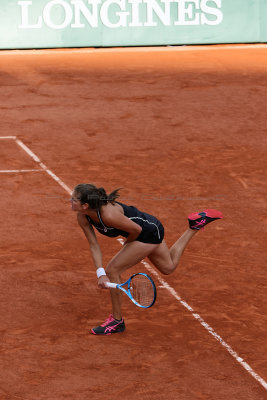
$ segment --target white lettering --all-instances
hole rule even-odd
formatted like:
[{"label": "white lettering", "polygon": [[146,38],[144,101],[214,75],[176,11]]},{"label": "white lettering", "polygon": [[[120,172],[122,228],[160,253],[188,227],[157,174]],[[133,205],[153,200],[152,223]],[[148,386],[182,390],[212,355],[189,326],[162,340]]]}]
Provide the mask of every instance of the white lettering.
[{"label": "white lettering", "polygon": [[36,24],[32,25],[29,24],[29,11],[28,9],[31,4],[32,6],[32,1],[18,1],[18,5],[22,6],[21,7],[21,25],[18,26],[18,28],[23,29],[37,29],[42,27],[42,18],[40,15]]},{"label": "white lettering", "polygon": [[[53,0],[46,4],[44,8],[43,13],[43,17],[45,24],[49,27],[53,29],[63,29],[67,27],[71,22],[73,14],[72,13],[72,9],[71,7],[66,1],[62,0]],[[65,15],[64,20],[61,24],[56,24],[52,21],[51,16],[51,11],[54,6],[62,6],[64,10]]]},{"label": "white lettering", "polygon": [[[201,0],[201,8],[203,12],[204,12],[201,16],[201,24],[214,25],[219,25],[223,20],[223,14],[221,10],[220,11],[221,5],[221,0],[205,0]],[[204,13],[213,15],[217,17],[217,19],[213,20],[208,19]],[[219,8],[213,8],[208,6],[207,3],[210,1],[211,1],[216,4],[216,6]]]},{"label": "white lettering", "polygon": [[137,27],[142,26],[144,25],[140,22],[139,9],[139,5],[144,1],[142,0],[128,0],[128,3],[131,4],[132,4],[132,19],[130,23],[129,24],[130,27]]},{"label": "white lettering", "polygon": [[179,20],[175,21],[174,25],[199,25],[200,23],[200,18],[199,14],[195,12],[195,9],[199,9],[200,8],[199,4],[199,0],[190,0],[190,3],[194,3],[194,7],[193,4],[191,4],[186,5],[187,2],[188,4],[188,0],[176,0],[174,1],[178,3],[178,19]]},{"label": "white lettering", "polygon": [[[129,27],[133,28],[145,26],[146,27],[166,26],[209,25],[218,25],[223,21],[222,0],[43,0],[34,4],[32,0],[19,0],[17,3],[21,10],[21,22],[18,27],[21,29],[41,29],[44,22],[47,27],[57,30],[62,30],[68,27],[79,29],[89,26],[95,28],[102,26],[109,28]],[[40,15],[36,14],[36,10],[39,10]],[[39,3],[46,3],[43,6]],[[174,22],[171,18],[175,18]]]},{"label": "white lettering", "polygon": [[[127,15],[130,13],[125,11],[125,0],[107,0],[102,6],[101,8],[100,15],[102,21],[104,25],[110,28],[125,27],[127,26]],[[123,10],[120,12],[115,12],[115,15],[119,17],[119,19],[117,23],[112,23],[109,18],[109,9],[112,4],[115,4],[119,6],[120,10]]]},{"label": "white lettering", "polygon": [[92,6],[92,11],[89,10],[83,2],[82,0],[72,0],[71,2],[74,6],[74,17],[75,15],[74,23],[70,25],[73,28],[84,28],[86,24],[82,23],[80,18],[81,14],[85,17],[88,23],[93,27],[98,27],[98,5],[101,4],[101,0],[87,0],[88,4]]},{"label": "white lettering", "polygon": [[158,24],[154,21],[153,20],[153,12],[154,12],[165,26],[171,25],[170,24],[170,3],[174,0],[161,0],[159,1],[165,5],[165,10],[163,10],[156,0],[144,0],[143,2],[147,4],[147,22],[144,23],[145,26],[157,26]]}]

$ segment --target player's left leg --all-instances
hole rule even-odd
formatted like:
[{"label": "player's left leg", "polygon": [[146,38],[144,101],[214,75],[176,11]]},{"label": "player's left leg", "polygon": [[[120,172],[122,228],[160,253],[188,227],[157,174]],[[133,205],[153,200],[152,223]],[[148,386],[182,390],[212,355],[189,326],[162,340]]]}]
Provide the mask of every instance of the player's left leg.
[{"label": "player's left leg", "polygon": [[[160,244],[149,244],[136,241],[125,244],[122,249],[116,254],[108,264],[106,268],[106,272],[111,282],[120,283],[121,281],[121,273],[135,265],[151,253]],[[109,335],[113,333],[122,332],[125,330],[125,324],[121,312],[121,301],[122,297],[120,291],[116,289],[110,289],[112,305],[112,313],[103,324],[91,330],[92,333],[98,335]]]},{"label": "player's left leg", "polygon": [[[106,273],[111,282],[121,283],[121,274],[128,269],[137,264],[154,251],[160,244],[152,244],[135,241],[125,244],[122,249],[116,254],[108,264],[106,268]],[[111,293],[113,316],[117,319],[121,318],[121,296],[120,291],[114,289],[109,290]]]}]

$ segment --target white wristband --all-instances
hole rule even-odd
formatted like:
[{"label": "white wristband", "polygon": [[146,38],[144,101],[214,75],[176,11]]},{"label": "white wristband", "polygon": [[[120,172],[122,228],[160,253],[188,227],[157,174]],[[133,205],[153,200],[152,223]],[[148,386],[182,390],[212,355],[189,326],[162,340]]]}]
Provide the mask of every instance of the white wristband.
[{"label": "white wristband", "polygon": [[101,267],[96,270],[97,278],[101,278],[99,277],[106,275],[105,270],[105,269]]}]

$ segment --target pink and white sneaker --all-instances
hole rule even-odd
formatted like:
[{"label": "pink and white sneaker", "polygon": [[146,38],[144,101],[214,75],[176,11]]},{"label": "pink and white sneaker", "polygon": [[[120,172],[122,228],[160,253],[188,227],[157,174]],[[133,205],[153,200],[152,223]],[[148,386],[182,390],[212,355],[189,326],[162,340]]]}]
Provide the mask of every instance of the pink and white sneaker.
[{"label": "pink and white sneaker", "polygon": [[119,319],[119,321],[114,318],[112,314],[110,314],[106,321],[101,325],[96,327],[96,328],[91,329],[91,333],[95,334],[96,335],[109,335],[115,333],[123,332],[125,329],[125,325],[123,317],[120,321]]},{"label": "pink and white sneaker", "polygon": [[217,219],[219,219],[223,218],[223,216],[221,212],[217,210],[213,209],[208,209],[204,211],[199,213],[191,213],[188,217],[189,225],[191,229],[201,230],[204,226]]}]

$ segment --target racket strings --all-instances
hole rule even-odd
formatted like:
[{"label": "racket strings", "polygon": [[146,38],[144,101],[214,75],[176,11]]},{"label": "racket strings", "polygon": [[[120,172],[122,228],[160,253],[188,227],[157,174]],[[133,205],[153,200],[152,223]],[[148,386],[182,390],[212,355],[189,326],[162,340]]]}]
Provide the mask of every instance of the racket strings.
[{"label": "racket strings", "polygon": [[132,297],[142,306],[144,307],[148,307],[153,303],[154,299],[155,293],[153,285],[149,279],[146,276],[142,275],[135,275],[132,279],[130,285],[130,289]]}]

